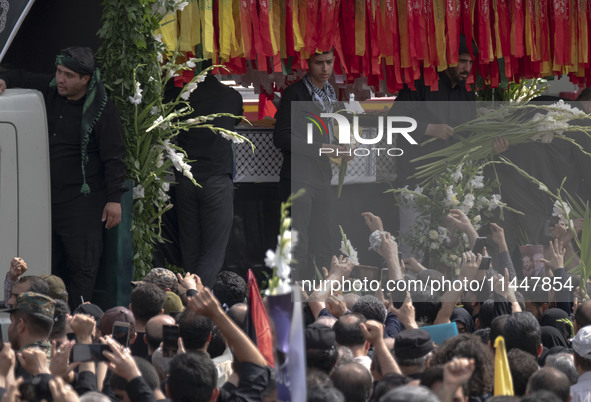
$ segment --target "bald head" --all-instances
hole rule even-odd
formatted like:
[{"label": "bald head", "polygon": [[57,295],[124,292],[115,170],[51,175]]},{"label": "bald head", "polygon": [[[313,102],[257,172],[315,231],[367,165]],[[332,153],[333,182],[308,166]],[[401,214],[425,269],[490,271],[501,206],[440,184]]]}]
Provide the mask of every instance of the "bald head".
[{"label": "bald head", "polygon": [[148,346],[149,352],[151,354],[157,349],[162,341],[162,329],[163,325],[176,325],[175,319],[170,316],[166,314],[161,314],[156,316],[155,316],[148,320],[145,327],[145,340]]}]

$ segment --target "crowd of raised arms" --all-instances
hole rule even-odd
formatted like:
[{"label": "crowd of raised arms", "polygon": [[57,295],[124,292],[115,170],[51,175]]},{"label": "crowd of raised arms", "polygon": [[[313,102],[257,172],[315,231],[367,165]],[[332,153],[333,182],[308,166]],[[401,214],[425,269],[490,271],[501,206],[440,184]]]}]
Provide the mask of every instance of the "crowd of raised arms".
[{"label": "crowd of raised arms", "polygon": [[[565,286],[553,286],[553,292],[509,286],[516,274],[505,244],[504,228],[492,223],[491,237],[499,253],[490,269],[478,269],[486,248],[480,253],[464,252],[457,280],[492,283],[475,291],[442,287],[443,274],[420,264],[415,258],[399,259],[397,242],[384,228],[380,218],[370,213],[362,214],[370,232],[378,231],[382,241],[377,250],[383,259],[390,283],[412,280],[423,285],[399,292],[330,292],[332,282],[347,280],[355,264],[349,259],[335,256],[323,275],[326,286],[318,286],[308,294],[302,289],[303,302],[293,306],[303,310],[306,363],[307,401],[586,401],[591,397],[591,301],[578,296],[582,281],[563,266],[573,252],[573,233],[558,221],[551,229],[556,238],[546,246],[544,275]],[[9,338],[0,352],[0,385],[4,401],[29,400],[142,401],[165,400],[180,401],[278,401],[274,369],[244,329],[251,318],[247,303],[247,287],[243,278],[229,270],[220,272],[212,289],[203,286],[197,274],[178,275],[164,268],[155,268],[141,281],[132,283],[130,306],[117,306],[103,312],[98,306],[86,302],[70,312],[65,285],[58,277],[26,275],[27,262],[15,257],[5,278],[5,301],[10,313]],[[495,340],[502,335],[512,379],[511,396],[493,396],[508,390],[495,389]],[[468,235],[472,249],[476,240],[471,222],[460,210],[450,210],[447,224]],[[438,339],[430,327],[439,324],[455,326],[457,332]],[[282,360],[276,356],[275,366]]]}]

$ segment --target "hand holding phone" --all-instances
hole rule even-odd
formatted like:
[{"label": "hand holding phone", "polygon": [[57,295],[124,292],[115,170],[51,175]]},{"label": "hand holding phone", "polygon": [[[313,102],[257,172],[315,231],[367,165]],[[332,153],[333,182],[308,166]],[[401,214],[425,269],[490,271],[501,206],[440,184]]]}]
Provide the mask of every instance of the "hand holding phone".
[{"label": "hand holding phone", "polygon": [[112,337],[119,343],[125,347],[129,347],[130,335],[130,323],[126,322],[119,321],[115,321],[113,325]]},{"label": "hand holding phone", "polygon": [[483,253],[483,249],[486,244],[487,237],[478,237],[475,242],[473,249],[472,247],[472,252],[475,254],[481,254]]},{"label": "hand holding phone", "polygon": [[109,351],[110,349],[108,345],[102,344],[75,344],[72,348],[72,353],[71,362],[85,362],[92,361],[97,362],[104,361],[108,361],[106,357],[103,355],[103,351]]}]

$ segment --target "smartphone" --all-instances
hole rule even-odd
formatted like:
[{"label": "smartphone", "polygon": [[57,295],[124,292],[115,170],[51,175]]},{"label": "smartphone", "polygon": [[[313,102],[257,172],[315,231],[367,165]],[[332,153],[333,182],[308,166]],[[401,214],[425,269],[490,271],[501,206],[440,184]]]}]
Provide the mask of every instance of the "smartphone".
[{"label": "smartphone", "polygon": [[482,256],[482,259],[480,264],[478,268],[480,270],[486,270],[490,268],[492,257],[488,256]]},{"label": "smartphone", "polygon": [[112,334],[113,338],[119,343],[125,347],[129,347],[130,327],[130,323],[127,322],[115,321],[113,325],[113,329]]},{"label": "smartphone", "polygon": [[478,254],[478,253],[482,254],[483,250],[483,249],[486,244],[487,237],[478,237],[472,250],[472,251],[474,254]]},{"label": "smartphone", "polygon": [[108,361],[106,357],[103,355],[103,351],[110,351],[109,345],[103,344],[75,344],[72,349],[71,361],[74,362],[101,361]]},{"label": "smartphone", "polygon": [[163,325],[162,329],[163,355],[165,357],[171,357],[176,355],[178,347],[179,329],[178,325]]}]

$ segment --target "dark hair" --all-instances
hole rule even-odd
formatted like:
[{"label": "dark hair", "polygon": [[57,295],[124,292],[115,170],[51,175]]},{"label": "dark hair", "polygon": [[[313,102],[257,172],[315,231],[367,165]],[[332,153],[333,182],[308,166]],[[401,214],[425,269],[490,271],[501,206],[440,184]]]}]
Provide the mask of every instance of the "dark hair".
[{"label": "dark hair", "polygon": [[488,299],[481,304],[480,311],[478,316],[479,320],[479,329],[486,328],[490,327],[492,321],[495,317],[494,306],[494,300]]},{"label": "dark hair", "polygon": [[306,349],[306,362],[307,368],[314,368],[328,374],[333,370],[339,357],[337,349],[333,346],[332,348],[328,349]]},{"label": "dark hair", "polygon": [[345,402],[345,398],[342,392],[332,386],[325,387],[317,386],[311,386],[313,387],[308,387],[307,402]]},{"label": "dark hair", "polygon": [[213,330],[213,323],[209,318],[199,315],[187,308],[176,317],[176,321],[179,326],[179,335],[183,340],[186,350],[193,351],[203,348]]},{"label": "dark hair", "polygon": [[575,367],[579,368],[580,366],[581,371],[591,371],[591,360],[584,357],[580,355],[575,351],[574,353]]},{"label": "dark hair", "polygon": [[460,357],[473,358],[475,362],[475,369],[469,382],[469,396],[480,396],[490,392],[492,390],[493,378],[492,374],[493,370],[491,364],[493,357],[489,349],[480,340],[480,338],[472,334],[460,334],[460,335],[447,339],[439,349],[435,350],[431,359],[431,365],[445,364],[450,361],[455,357]]},{"label": "dark hair", "polygon": [[392,389],[408,384],[411,380],[409,378],[401,374],[392,372],[385,374],[382,378],[375,386],[372,398],[373,401],[378,401],[381,397]]},{"label": "dark hair", "polygon": [[539,369],[536,358],[535,358],[529,353],[519,349],[512,349],[507,354],[508,361],[513,383],[513,389],[516,396],[523,396],[526,391],[528,381],[531,375],[535,373]]},{"label": "dark hair", "polygon": [[306,384],[307,388],[318,386],[321,387],[328,387],[333,385],[333,384],[328,374],[315,368],[310,369],[306,370]]},{"label": "dark hair", "polygon": [[541,328],[536,318],[530,312],[516,312],[509,317],[506,322],[503,330],[503,334],[505,341],[507,351],[516,348],[523,350],[531,354],[537,359],[538,353],[538,349],[541,343]]},{"label": "dark hair", "polygon": [[[152,391],[159,388],[160,384],[159,378],[157,373],[155,369],[148,361],[143,358],[136,356],[132,356],[142,376]],[[114,373],[112,373],[110,380],[110,384],[112,389],[117,390],[126,390],[127,381],[125,379]]]},{"label": "dark hair", "polygon": [[55,303],[54,316],[54,321],[51,332],[48,339],[55,339],[66,335],[66,315],[70,313],[69,305],[64,301],[60,299],[54,299]]},{"label": "dark hair", "polygon": [[12,313],[14,315],[15,319],[22,318],[26,324],[28,328],[29,333],[35,336],[40,338],[47,339],[51,332],[53,325],[53,320],[48,318],[30,314],[22,310],[17,310]]},{"label": "dark hair", "polygon": [[510,316],[509,314],[505,314],[495,317],[492,321],[490,327],[490,341],[492,346],[494,347],[494,343],[497,337],[503,335],[503,331],[507,320]]},{"label": "dark hair", "polygon": [[215,296],[223,306],[224,303],[229,308],[238,303],[242,303],[245,301],[247,290],[246,283],[242,277],[235,273],[230,271],[221,271],[218,275],[212,289]]},{"label": "dark hair", "polygon": [[213,359],[223,354],[226,348],[226,344],[222,335],[218,328],[214,324],[213,328],[211,340],[208,346],[207,351],[211,358]]},{"label": "dark hair", "polygon": [[483,344],[488,345],[488,343],[490,340],[490,328],[482,328],[484,329],[479,329],[474,332],[473,334],[479,337],[483,343]]},{"label": "dark hair", "polygon": [[171,361],[169,369],[168,386],[170,397],[173,402],[204,402],[209,401],[213,391],[216,387],[217,381],[217,371],[212,361],[207,354],[200,352],[195,352],[176,355]]},{"label": "dark hair", "polygon": [[151,318],[157,315],[161,312],[167,294],[159,287],[151,283],[143,283],[138,285],[131,291],[130,303],[130,307],[137,321],[147,322]]},{"label": "dark hair", "polygon": [[549,367],[544,367],[536,372],[530,377],[526,388],[531,391],[546,390],[554,393],[564,402],[568,402],[570,395],[570,382],[566,375],[557,369]]},{"label": "dark hair", "polygon": [[333,330],[335,333],[335,340],[340,345],[350,347],[364,344],[365,339],[361,330],[359,324],[364,323],[368,320],[363,315],[356,313],[351,313],[340,317],[333,326]]},{"label": "dark hair", "polygon": [[19,278],[18,283],[30,283],[29,291],[49,296],[49,286],[46,280],[39,276],[33,275],[29,275],[27,276],[23,276]]},{"label": "dark hair", "polygon": [[358,363],[350,363],[338,367],[333,371],[330,377],[335,387],[341,391],[346,397],[347,402],[364,402],[368,400],[371,394],[372,388],[372,378],[370,372],[362,365]]},{"label": "dark hair", "polygon": [[379,322],[383,324],[385,322],[387,314],[387,310],[382,302],[374,296],[368,295],[364,295],[357,300],[352,307],[351,311],[354,313],[358,313],[364,316],[368,320],[374,320]]},{"label": "dark hair", "polygon": [[244,303],[238,303],[231,306],[227,312],[228,317],[237,325],[242,329],[246,328],[245,327],[246,316],[248,312],[248,306]]},{"label": "dark hair", "polygon": [[586,301],[577,307],[574,316],[574,320],[578,325],[579,329],[589,325],[591,325],[591,300]]}]

